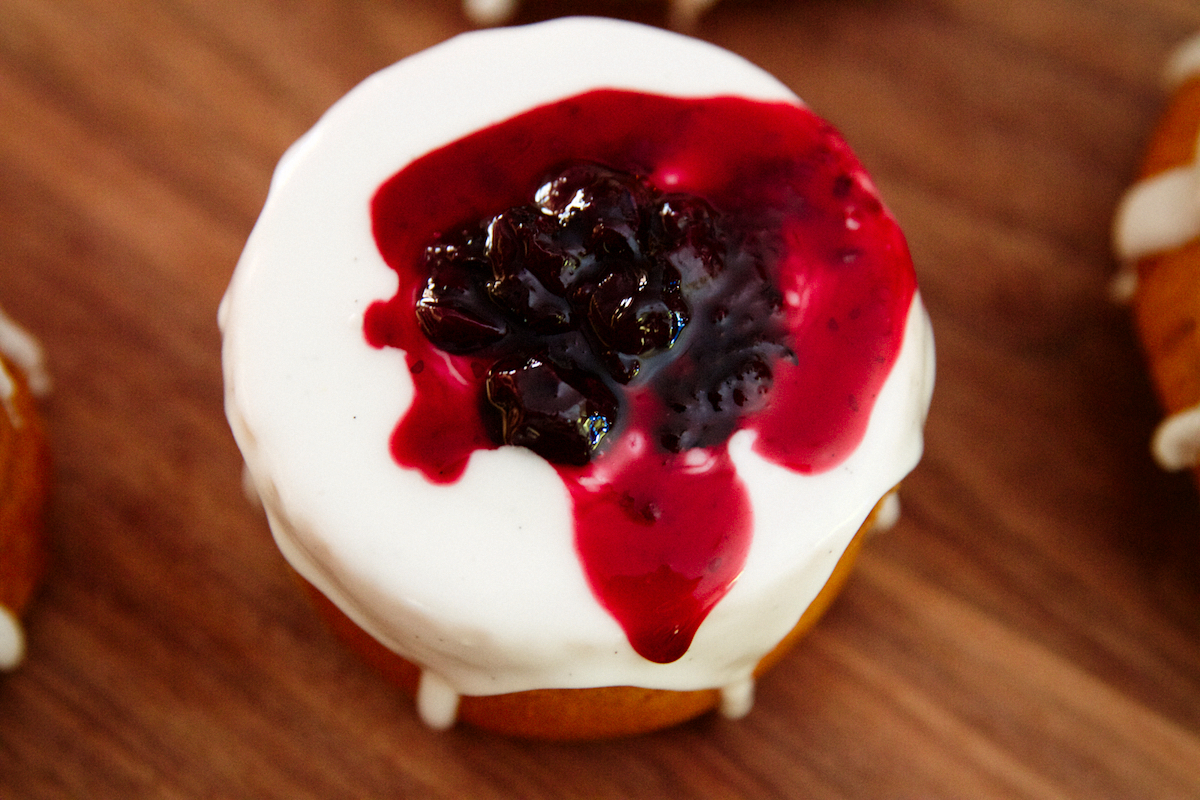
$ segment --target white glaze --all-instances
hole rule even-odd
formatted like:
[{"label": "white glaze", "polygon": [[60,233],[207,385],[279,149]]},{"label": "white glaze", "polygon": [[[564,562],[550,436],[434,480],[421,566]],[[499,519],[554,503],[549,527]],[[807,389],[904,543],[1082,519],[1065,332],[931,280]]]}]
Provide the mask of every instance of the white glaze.
[{"label": "white glaze", "polygon": [[739,719],[747,715],[753,707],[755,691],[755,682],[753,677],[747,677],[721,688],[720,695],[719,712],[728,719]]},{"label": "white glaze", "polygon": [[453,726],[456,721],[460,697],[458,692],[435,672],[430,670],[423,670],[420,676],[416,697],[416,704],[419,716],[428,727],[435,730],[446,730]]},{"label": "white glaze", "polygon": [[902,506],[897,492],[893,491],[888,493],[883,499],[876,514],[872,530],[876,532],[883,532],[892,529],[898,522],[901,516]]},{"label": "white glaze", "polygon": [[[1138,182],[1127,191],[1118,206],[1113,225],[1113,245],[1118,258],[1126,265],[1142,257],[1177,247],[1200,233],[1200,158],[1194,157],[1191,163]],[[1163,70],[1163,82],[1169,91],[1177,89],[1190,78],[1200,74],[1200,34],[1176,48]],[[1200,154],[1200,136],[1195,150]]]},{"label": "white glaze", "polygon": [[[0,352],[11,362],[24,373],[31,392],[38,396],[44,396],[50,390],[50,379],[44,365],[44,355],[40,344],[33,336],[0,310]],[[23,423],[12,401],[16,390],[15,378],[8,372],[4,364],[0,362],[0,404],[3,404],[14,427],[18,427]]]},{"label": "white glaze", "polygon": [[4,363],[0,361],[0,402],[4,407],[12,425],[18,428],[22,423],[21,418],[13,402],[16,390],[15,380],[9,373]]},{"label": "white glaze", "polygon": [[1191,164],[1170,169],[1134,184],[1123,197],[1118,207],[1114,224],[1114,248],[1119,259],[1127,263],[1151,255],[1180,247],[1200,234],[1200,174],[1194,160]]},{"label": "white glaze", "polygon": [[241,482],[243,493],[249,503],[257,509],[262,509],[262,501],[258,489],[250,472],[248,467],[243,466],[241,478]]},{"label": "white glaze", "polygon": [[0,670],[10,670],[19,665],[23,658],[25,650],[25,640],[23,630],[19,619],[4,605],[0,603]]},{"label": "white glaze", "polygon": [[1179,471],[1195,465],[1200,454],[1200,406],[1193,407],[1171,415],[1161,422],[1154,434],[1151,445],[1151,451],[1159,466],[1169,471]]},{"label": "white glaze", "polygon": [[[1142,258],[1181,247],[1200,236],[1200,134],[1198,134],[1192,162],[1143,179],[1130,187],[1118,205],[1113,224],[1113,248],[1122,265],[1110,288],[1113,298],[1123,301],[1132,300],[1137,288],[1136,262]],[[1151,450],[1156,460],[1165,470],[1180,470],[1195,465],[1200,454],[1200,405],[1170,416],[1160,424],[1153,437]],[[1200,34],[1177,48],[1164,69],[1163,82],[1172,91],[1189,79],[1200,74]]]},{"label": "white glaze", "polygon": [[[393,296],[397,279],[378,254],[370,229],[368,201],[383,180],[434,147],[543,103],[602,86],[689,97],[735,94],[754,99],[800,102],[777,80],[723,49],[659,30],[610,20],[564,19],[529,27],[467,34],[410,58],[369,79],[333,107],[285,156],[221,307],[227,414],[281,550],[292,566],[380,642],[425,668],[418,702],[427,721],[440,726],[460,694],[485,695],[533,689],[625,685],[670,689],[722,689],[731,712],[752,701],[752,668],[796,623],[875,504],[917,463],[934,375],[930,323],[918,296],[912,300],[902,351],[876,402],[862,445],[843,464],[821,475],[800,476],[756,456],[750,432],[735,434],[728,447],[756,511],[753,540],[742,575],[701,626],[687,654],[669,665],[653,664],[634,653],[619,626],[594,599],[574,550],[569,496],[551,465],[519,447],[476,452],[459,482],[439,487],[394,464],[387,447],[392,430],[412,401],[412,386],[400,351],[367,346],[361,318],[369,303]],[[591,64],[605,64],[604,80],[591,74]],[[529,75],[515,86],[507,75]]]},{"label": "white glaze", "polygon": [[518,6],[518,0],[464,0],[464,10],[467,15],[476,25],[496,25],[505,22],[514,15]]},{"label": "white glaze", "polygon": [[[1130,300],[1136,290],[1136,273],[1134,262],[1140,258],[1180,246],[1200,234],[1200,161],[1200,157],[1194,157],[1191,163],[1139,181],[1129,188],[1118,205],[1113,224],[1113,248],[1123,267],[1114,283],[1112,294],[1118,299]],[[1200,34],[1176,48],[1163,70],[1163,84],[1172,92],[1193,76],[1200,75]],[[1200,156],[1200,136],[1195,150]]]},{"label": "white glaze", "polygon": [[1169,58],[1163,72],[1163,85],[1167,91],[1177,90],[1181,85],[1193,76],[1200,74],[1200,33],[1177,47]]}]

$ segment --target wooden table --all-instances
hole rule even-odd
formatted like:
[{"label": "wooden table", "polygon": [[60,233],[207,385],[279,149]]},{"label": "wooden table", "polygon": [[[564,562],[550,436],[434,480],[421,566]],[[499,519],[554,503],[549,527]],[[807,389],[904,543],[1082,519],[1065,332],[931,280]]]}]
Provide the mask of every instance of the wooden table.
[{"label": "wooden table", "polygon": [[[374,70],[468,27],[451,0],[3,0],[0,4],[0,305],[45,341],[57,389],[47,404],[58,478],[48,517],[56,563],[27,620],[32,648],[24,668],[0,680],[0,798],[731,797],[1200,797],[1200,502],[1188,477],[1159,472],[1145,446],[1158,415],[1124,309],[1108,302],[1110,216],[1163,102],[1157,75],[1170,48],[1200,27],[1196,0],[728,0],[696,32],[771,69],[845,132],[907,231],[938,338],[939,373],[924,460],[904,488],[904,518],[891,533],[871,539],[846,591],[816,631],[760,685],[757,709],[741,723],[712,718],[635,740],[568,746],[507,741],[464,728],[436,735],[417,723],[410,703],[338,646],[316,620],[239,486],[240,460],[223,418],[215,310],[282,151],[337,97]],[[567,3],[530,3],[522,19],[546,18]],[[630,9],[612,1],[581,4],[600,14]],[[664,22],[654,7],[632,7],[642,21]]]}]

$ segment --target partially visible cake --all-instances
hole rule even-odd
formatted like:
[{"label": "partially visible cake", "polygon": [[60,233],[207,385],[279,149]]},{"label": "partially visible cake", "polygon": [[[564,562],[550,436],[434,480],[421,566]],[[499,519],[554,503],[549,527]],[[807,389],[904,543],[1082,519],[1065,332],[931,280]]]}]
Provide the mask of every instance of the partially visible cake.
[{"label": "partially visible cake", "polygon": [[35,397],[48,391],[49,380],[44,368],[40,344],[0,310],[0,669],[13,669],[20,663],[25,651],[25,637],[19,617],[31,598],[45,566],[46,549],[42,516],[50,484],[49,456],[44,426],[36,406]]},{"label": "partially visible cake", "polygon": [[[510,21],[518,9],[520,0],[464,0],[464,9],[468,17],[478,25],[498,25]],[[670,24],[677,29],[686,30],[694,25],[705,10],[716,4],[717,0],[664,0],[669,7]]]},{"label": "partially visible cake", "polygon": [[843,583],[864,530],[894,513],[893,489],[918,461],[933,379],[932,336],[903,236],[845,141],[774,78],[729,52],[680,35],[622,21],[577,18],[460,36],[373,75],[334,106],[285,156],[221,307],[227,414],[278,545],[340,635],[415,695],[422,719],[437,728],[463,718],[496,731],[554,738],[591,738],[652,730],[718,707],[730,717],[750,710],[756,677],[814,622]]},{"label": "partially visible cake", "polygon": [[1161,466],[1169,470],[1195,469],[1200,455],[1200,35],[1177,47],[1164,72],[1164,82],[1171,96],[1148,146],[1136,183],[1125,193],[1114,219],[1114,250],[1123,267],[1115,285],[1117,295],[1131,301],[1136,325],[1159,397],[1168,417],[1159,425],[1152,442],[1152,452]]}]

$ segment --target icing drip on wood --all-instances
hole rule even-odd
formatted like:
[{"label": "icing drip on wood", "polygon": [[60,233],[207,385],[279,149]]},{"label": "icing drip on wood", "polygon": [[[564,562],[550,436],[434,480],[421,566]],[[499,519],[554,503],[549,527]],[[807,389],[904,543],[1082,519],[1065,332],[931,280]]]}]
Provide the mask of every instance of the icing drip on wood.
[{"label": "icing drip on wood", "polygon": [[5,605],[0,604],[0,670],[10,670],[18,666],[23,658],[25,649],[25,641],[22,627],[18,618]]}]

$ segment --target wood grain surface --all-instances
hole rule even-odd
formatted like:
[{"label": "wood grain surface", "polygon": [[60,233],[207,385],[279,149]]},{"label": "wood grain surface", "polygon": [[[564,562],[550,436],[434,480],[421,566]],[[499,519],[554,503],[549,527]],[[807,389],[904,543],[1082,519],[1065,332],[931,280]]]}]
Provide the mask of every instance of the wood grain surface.
[{"label": "wood grain surface", "polygon": [[[1160,473],[1145,445],[1159,416],[1125,310],[1108,302],[1110,217],[1164,101],[1157,77],[1166,54],[1200,26],[1197,0],[726,0],[695,32],[774,71],[847,135],[906,229],[936,330],[939,370],[924,459],[903,490],[905,516],[895,530],[870,540],[845,592],[819,627],[760,684],[757,709],[740,723],[710,717],[658,735],[570,747],[506,740],[463,728],[437,735],[418,724],[410,703],[338,646],[317,621],[240,487],[240,459],[223,418],[216,308],[281,153],[332,101],[377,68],[468,28],[450,0],[0,0],[0,305],[45,342],[57,389],[45,406],[57,466],[49,520],[55,562],[28,616],[30,656],[21,670],[0,678],[0,798],[793,797],[1200,798],[1200,501],[1188,476]],[[661,5],[556,2],[529,2],[521,19],[543,19],[569,7],[663,23]]]}]

